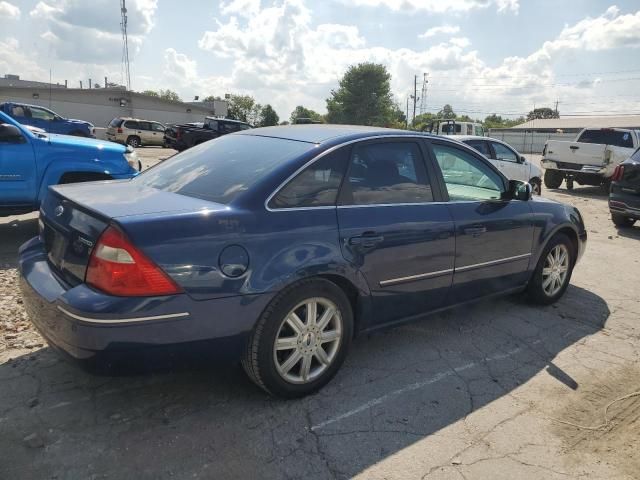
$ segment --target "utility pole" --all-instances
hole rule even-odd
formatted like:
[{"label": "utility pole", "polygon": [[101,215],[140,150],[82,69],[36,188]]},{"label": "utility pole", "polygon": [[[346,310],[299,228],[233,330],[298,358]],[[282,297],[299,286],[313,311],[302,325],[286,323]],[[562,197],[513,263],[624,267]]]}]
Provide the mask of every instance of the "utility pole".
[{"label": "utility pole", "polygon": [[407,96],[406,101],[406,112],[405,123],[406,129],[408,129],[408,125],[409,121],[408,122],[409,114],[409,96]]},{"label": "utility pole", "polygon": [[122,62],[124,73],[124,82],[128,91],[131,90],[130,68],[129,61],[128,43],[127,22],[127,10],[125,0],[121,0],[121,29],[123,45],[122,58]]},{"label": "utility pole", "polygon": [[558,106],[559,102],[558,98],[555,103],[555,113],[556,117],[559,117]]},{"label": "utility pole", "polygon": [[428,73],[424,73],[423,76],[423,81],[420,99],[419,115],[425,114],[427,106],[426,102],[427,96],[427,86],[429,82],[428,81]]},{"label": "utility pole", "polygon": [[417,94],[417,75],[414,75],[414,86],[413,105],[413,112],[412,121],[415,121],[416,112]]}]

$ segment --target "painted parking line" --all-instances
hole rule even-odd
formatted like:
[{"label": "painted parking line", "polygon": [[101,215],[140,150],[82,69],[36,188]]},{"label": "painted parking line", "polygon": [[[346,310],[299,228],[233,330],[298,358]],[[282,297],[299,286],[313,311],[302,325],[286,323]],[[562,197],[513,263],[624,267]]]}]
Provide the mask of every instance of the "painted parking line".
[{"label": "painted parking line", "polygon": [[[420,389],[463,371],[480,366],[486,362],[503,360],[519,353],[525,349],[519,347],[503,353],[499,353],[485,358],[483,362],[473,362],[445,371],[437,373],[431,377],[422,381],[410,384],[402,388],[398,389],[369,401],[356,408],[320,423],[311,427],[313,431],[317,430],[358,414],[391,399],[412,391]],[[531,345],[539,344],[542,340],[535,340]]]}]

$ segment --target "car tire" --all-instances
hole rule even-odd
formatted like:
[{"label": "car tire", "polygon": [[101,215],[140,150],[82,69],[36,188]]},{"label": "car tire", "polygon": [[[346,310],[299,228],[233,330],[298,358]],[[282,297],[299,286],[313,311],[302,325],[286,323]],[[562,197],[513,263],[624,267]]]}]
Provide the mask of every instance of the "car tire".
[{"label": "car tire", "polygon": [[139,137],[135,136],[129,136],[127,139],[126,144],[134,148],[137,148],[141,146],[141,140]]},{"label": "car tire", "polygon": [[527,287],[527,295],[531,301],[538,304],[547,305],[556,302],[564,293],[568,287],[576,260],[575,248],[568,236],[562,233],[558,233],[546,244]]},{"label": "car tire", "polygon": [[629,228],[633,226],[635,222],[635,219],[616,213],[612,213],[611,216],[612,220],[616,227],[623,228]]},{"label": "car tire", "polygon": [[560,171],[554,170],[546,170],[544,176],[544,181],[545,187],[552,189],[556,189],[560,187],[564,179],[564,175]]},{"label": "car tire", "polygon": [[541,194],[542,183],[541,183],[540,179],[536,178],[532,179],[531,179],[529,183],[531,184],[532,188],[532,193],[535,195],[540,196]]},{"label": "car tire", "polygon": [[308,395],[320,389],[334,377],[346,357],[353,334],[353,314],[350,302],[344,292],[336,284],[324,279],[314,278],[301,281],[284,290],[275,297],[261,315],[250,336],[242,361],[243,367],[250,379],[269,394],[286,398],[296,398]]}]

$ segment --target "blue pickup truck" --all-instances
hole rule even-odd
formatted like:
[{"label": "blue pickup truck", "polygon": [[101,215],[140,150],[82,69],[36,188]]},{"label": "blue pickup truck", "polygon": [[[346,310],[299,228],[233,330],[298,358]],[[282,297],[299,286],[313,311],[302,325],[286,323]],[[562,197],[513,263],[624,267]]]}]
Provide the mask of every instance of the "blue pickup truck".
[{"label": "blue pickup truck", "polygon": [[26,127],[0,111],[0,216],[26,213],[38,209],[41,201],[50,185],[88,181],[115,179],[128,179],[137,175],[141,167],[133,149],[115,143],[99,140],[44,133]]},{"label": "blue pickup truck", "polygon": [[0,111],[11,117],[21,124],[40,128],[50,133],[63,134],[84,137],[95,138],[95,129],[94,125],[86,121],[64,118],[52,111],[40,106],[11,102],[5,102],[0,104]]}]

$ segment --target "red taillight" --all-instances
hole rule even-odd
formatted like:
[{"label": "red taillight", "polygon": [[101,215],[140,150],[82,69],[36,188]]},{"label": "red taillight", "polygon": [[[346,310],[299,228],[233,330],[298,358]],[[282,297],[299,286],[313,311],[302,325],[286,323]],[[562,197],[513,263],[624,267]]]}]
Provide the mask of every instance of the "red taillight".
[{"label": "red taillight", "polygon": [[117,133],[123,133],[123,129],[121,128],[117,128]]},{"label": "red taillight", "polygon": [[176,139],[180,139],[181,137],[182,132],[181,129],[177,128],[175,130],[175,137]]},{"label": "red taillight", "polygon": [[119,296],[154,296],[176,294],[182,291],[170,277],[133,245],[123,232],[113,226],[109,226],[102,234],[92,252],[86,275],[86,283],[108,294]]},{"label": "red taillight", "polygon": [[622,165],[617,165],[615,169],[613,174],[611,178],[612,181],[621,181],[623,177],[624,173],[624,166]]}]

